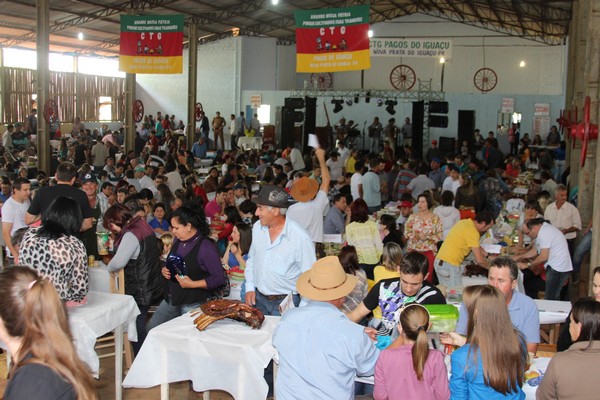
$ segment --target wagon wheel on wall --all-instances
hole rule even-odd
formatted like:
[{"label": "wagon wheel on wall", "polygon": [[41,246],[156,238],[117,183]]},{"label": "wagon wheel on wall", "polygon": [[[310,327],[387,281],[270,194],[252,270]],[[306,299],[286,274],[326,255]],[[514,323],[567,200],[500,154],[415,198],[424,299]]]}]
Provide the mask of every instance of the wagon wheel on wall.
[{"label": "wagon wheel on wall", "polygon": [[142,121],[144,114],[144,106],[142,101],[141,100],[137,100],[133,103],[132,114],[134,122],[138,123],[138,122]]},{"label": "wagon wheel on wall", "polygon": [[197,122],[201,121],[202,117],[201,113],[203,112],[203,107],[201,103],[199,102],[198,101],[195,105],[194,116],[195,114],[195,119]]},{"label": "wagon wheel on wall", "polygon": [[52,99],[48,99],[44,104],[43,115],[46,122],[46,123],[51,124],[57,121],[58,119],[58,107],[56,101]]},{"label": "wagon wheel on wall", "polygon": [[493,69],[487,68],[480,68],[475,74],[473,79],[475,87],[483,93],[493,90],[497,84],[498,80],[497,75]]},{"label": "wagon wheel on wall", "polygon": [[330,73],[312,73],[310,79],[310,81],[313,88],[322,89],[328,89],[332,87],[333,81],[333,75]]},{"label": "wagon wheel on wall", "polygon": [[401,91],[408,91],[415,85],[416,81],[416,75],[414,71],[411,67],[407,65],[402,64],[393,68],[390,74],[390,81],[393,87]]}]

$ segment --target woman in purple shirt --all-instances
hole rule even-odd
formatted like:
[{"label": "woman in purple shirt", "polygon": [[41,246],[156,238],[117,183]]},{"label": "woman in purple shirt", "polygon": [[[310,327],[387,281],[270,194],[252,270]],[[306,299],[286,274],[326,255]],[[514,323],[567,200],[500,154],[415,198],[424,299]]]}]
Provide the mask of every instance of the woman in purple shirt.
[{"label": "woman in purple shirt", "polygon": [[[162,268],[162,274],[165,279],[164,299],[160,304],[150,322],[148,330],[197,308],[201,304],[216,297],[215,289],[225,284],[225,276],[215,244],[208,238],[209,230],[202,207],[196,207],[189,204],[181,207],[174,211],[171,217],[172,234],[176,237],[167,259],[166,266]],[[170,272],[169,265],[175,272],[174,266],[179,269],[177,274]]]}]

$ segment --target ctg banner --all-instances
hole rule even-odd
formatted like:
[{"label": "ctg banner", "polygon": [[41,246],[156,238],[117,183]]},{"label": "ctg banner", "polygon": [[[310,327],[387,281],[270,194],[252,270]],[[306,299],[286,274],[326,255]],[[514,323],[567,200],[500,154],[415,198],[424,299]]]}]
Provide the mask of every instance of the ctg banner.
[{"label": "ctg banner", "polygon": [[175,74],[182,73],[182,58],[184,15],[157,15],[137,16],[121,15],[119,70],[127,73],[138,74]]},{"label": "ctg banner", "polygon": [[371,66],[370,61],[368,32],[369,26],[369,5],[346,8],[318,10],[295,11],[297,57],[297,72],[331,72],[369,69]]}]

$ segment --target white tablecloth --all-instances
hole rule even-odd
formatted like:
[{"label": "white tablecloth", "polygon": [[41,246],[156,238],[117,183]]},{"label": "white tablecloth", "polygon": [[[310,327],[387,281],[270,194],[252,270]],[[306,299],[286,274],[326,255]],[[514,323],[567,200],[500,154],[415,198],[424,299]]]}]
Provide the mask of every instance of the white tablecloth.
[{"label": "white tablecloth", "polygon": [[[545,357],[537,357],[539,358],[534,358],[531,366],[529,371],[533,371],[545,373],[551,358]],[[526,396],[526,400],[535,400],[536,396],[537,386],[530,386],[526,381],[522,388]]]},{"label": "white tablecloth", "polygon": [[131,296],[90,291],[87,296],[87,304],[68,309],[70,327],[72,331],[77,352],[81,359],[88,364],[93,373],[97,376],[99,371],[99,358],[94,349],[97,338],[120,327],[124,324],[128,323],[128,336],[131,341],[137,341],[137,332],[135,322],[137,316],[140,312],[137,305]]},{"label": "white tablecloth", "polygon": [[536,300],[534,300],[538,308],[540,316],[540,324],[556,324],[565,322],[568,315],[571,310],[571,303],[567,301]]},{"label": "white tablecloth", "polygon": [[262,147],[263,142],[262,137],[249,137],[243,136],[238,138],[238,142],[237,143],[238,147],[245,149],[261,149]]},{"label": "white tablecloth", "polygon": [[263,378],[265,368],[275,354],[275,350],[271,343],[272,332],[279,321],[279,317],[267,316],[260,330],[254,330],[241,322],[226,319],[215,322],[202,332],[198,331],[193,323],[194,318],[187,314],[161,325],[150,331],[144,343],[123,383],[124,388],[135,387],[144,388],[181,381],[192,380],[194,391],[225,390],[236,399],[265,399],[269,388]]}]

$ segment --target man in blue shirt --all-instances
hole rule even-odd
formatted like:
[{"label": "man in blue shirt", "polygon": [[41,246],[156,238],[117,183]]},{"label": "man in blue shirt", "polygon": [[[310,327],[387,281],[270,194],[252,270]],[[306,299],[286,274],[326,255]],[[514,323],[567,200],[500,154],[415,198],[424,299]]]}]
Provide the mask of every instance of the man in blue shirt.
[{"label": "man in blue shirt", "polygon": [[345,231],[345,226],[350,222],[350,215],[347,204],[347,199],[343,194],[337,193],[333,198],[333,206],[329,210],[324,220],[323,231],[324,234],[343,234]]},{"label": "man in blue shirt", "polygon": [[310,269],[316,258],[313,242],[307,232],[299,224],[285,216],[285,212],[288,206],[288,193],[275,185],[264,185],[257,196],[251,200],[257,204],[256,216],[260,218],[253,226],[251,247],[249,251],[245,274],[246,303],[259,309],[266,315],[280,315],[279,306],[282,301],[288,294],[292,293],[294,297],[294,304],[299,305],[300,298],[296,291],[296,281],[301,273]]},{"label": "man in blue shirt", "polygon": [[192,147],[192,153],[195,159],[205,159],[207,154],[208,146],[204,135],[200,135],[199,139],[198,140]]},{"label": "man in blue shirt", "polygon": [[[510,317],[514,327],[520,331],[523,335],[527,344],[527,351],[535,354],[540,341],[539,328],[539,312],[535,303],[532,299],[521,293],[514,290],[517,286],[518,268],[517,263],[508,257],[497,257],[491,263],[488,275],[488,283],[498,289],[504,294]],[[460,311],[459,318],[456,329],[456,332],[462,335],[467,335],[467,330],[468,314],[466,308],[462,305]]]},{"label": "man in blue shirt", "polygon": [[303,273],[297,281],[296,288],[303,298],[310,300],[306,306],[287,311],[273,334],[273,346],[277,348],[280,362],[275,389],[276,398],[281,400],[296,399],[326,399],[347,400],[354,399],[354,383],[356,375],[373,375],[379,351],[361,326],[349,320],[340,310],[346,296],[354,289],[358,280],[356,276],[345,273],[337,256],[329,256],[316,261],[311,269]]}]

